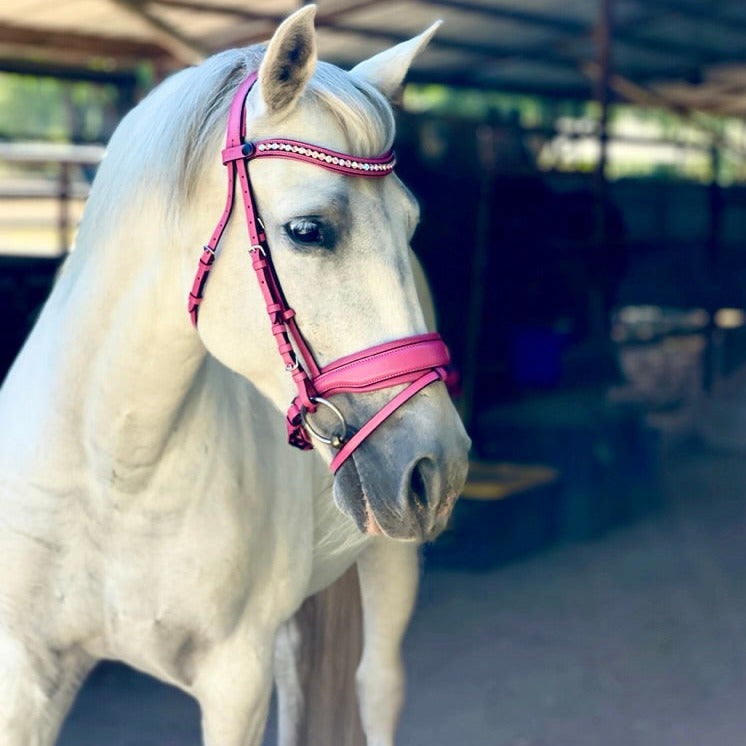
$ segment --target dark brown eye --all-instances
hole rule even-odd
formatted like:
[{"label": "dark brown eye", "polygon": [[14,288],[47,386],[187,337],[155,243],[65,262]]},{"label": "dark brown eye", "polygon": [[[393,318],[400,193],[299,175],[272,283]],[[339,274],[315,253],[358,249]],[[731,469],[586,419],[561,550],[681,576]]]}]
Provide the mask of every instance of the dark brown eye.
[{"label": "dark brown eye", "polygon": [[296,244],[303,247],[311,247],[332,248],[332,232],[323,222],[317,219],[305,217],[292,220],[285,224],[284,229],[291,240]]}]

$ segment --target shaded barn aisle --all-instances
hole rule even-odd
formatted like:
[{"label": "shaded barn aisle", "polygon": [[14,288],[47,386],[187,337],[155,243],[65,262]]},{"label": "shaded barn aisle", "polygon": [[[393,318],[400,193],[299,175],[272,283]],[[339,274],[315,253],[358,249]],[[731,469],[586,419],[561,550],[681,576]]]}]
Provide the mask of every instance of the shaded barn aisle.
[{"label": "shaded barn aisle", "polygon": [[[457,743],[506,746],[660,746],[703,743],[741,746],[746,726],[746,586],[742,577],[746,559],[746,459],[687,445],[665,456],[661,465],[662,506],[655,514],[594,541],[567,543],[483,573],[425,569],[418,609],[405,644],[410,689],[398,742],[406,746],[452,746]],[[58,746],[198,746],[198,709],[187,697],[119,666],[105,666],[94,674],[76,705]],[[265,743],[274,744],[273,727]]]}]

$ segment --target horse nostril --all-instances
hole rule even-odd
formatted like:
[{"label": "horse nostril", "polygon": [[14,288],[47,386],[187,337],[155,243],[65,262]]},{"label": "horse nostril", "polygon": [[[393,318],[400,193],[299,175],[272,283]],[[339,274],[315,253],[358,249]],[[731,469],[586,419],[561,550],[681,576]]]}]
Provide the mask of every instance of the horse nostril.
[{"label": "horse nostril", "polygon": [[423,512],[427,510],[429,505],[428,484],[432,477],[433,465],[432,461],[428,458],[423,458],[416,462],[410,473],[408,498],[411,505],[419,512]]}]

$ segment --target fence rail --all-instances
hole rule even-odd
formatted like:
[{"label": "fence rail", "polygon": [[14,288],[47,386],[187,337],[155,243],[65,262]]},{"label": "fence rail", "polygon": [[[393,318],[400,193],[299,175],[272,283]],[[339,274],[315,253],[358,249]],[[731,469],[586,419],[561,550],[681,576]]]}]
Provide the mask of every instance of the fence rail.
[{"label": "fence rail", "polygon": [[[34,142],[0,142],[0,163],[18,167],[51,166],[53,173],[51,177],[26,174],[0,179],[0,228],[54,225],[56,233],[56,247],[45,247],[47,255],[63,255],[69,250],[73,224],[72,203],[87,198],[89,182],[87,177],[100,162],[105,152],[104,146],[98,144],[82,145]],[[9,252],[6,247],[0,246],[7,253],[24,253],[23,249]]]}]

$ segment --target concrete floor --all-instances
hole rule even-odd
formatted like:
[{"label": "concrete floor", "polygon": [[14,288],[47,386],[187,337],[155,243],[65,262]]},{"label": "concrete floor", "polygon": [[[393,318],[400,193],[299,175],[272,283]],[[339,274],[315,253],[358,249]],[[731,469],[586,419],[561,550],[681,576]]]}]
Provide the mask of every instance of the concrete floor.
[{"label": "concrete floor", "polygon": [[[746,734],[746,459],[689,445],[662,458],[660,511],[595,540],[562,544],[484,573],[425,570],[418,609],[406,642],[409,693],[398,742],[404,746],[666,746],[743,746]],[[83,690],[59,740],[61,746],[199,746],[198,712],[194,703],[180,693],[119,666],[99,667]],[[266,744],[274,743],[271,727]]]}]

